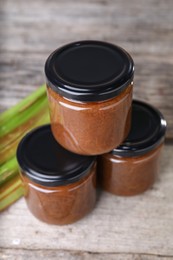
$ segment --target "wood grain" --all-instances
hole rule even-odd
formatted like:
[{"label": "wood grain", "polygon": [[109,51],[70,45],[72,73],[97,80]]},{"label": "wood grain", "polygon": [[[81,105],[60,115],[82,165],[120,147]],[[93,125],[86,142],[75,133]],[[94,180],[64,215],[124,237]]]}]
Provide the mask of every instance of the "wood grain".
[{"label": "wood grain", "polygon": [[169,256],[173,256],[173,205],[172,201],[173,193],[172,185],[173,181],[172,168],[173,170],[172,149],[172,145],[166,145],[163,158],[159,177],[153,188],[142,195],[131,197],[118,197],[105,192],[100,192],[96,206],[93,212],[83,219],[72,225],[62,226],[47,225],[41,222],[31,215],[26,206],[23,198],[0,215],[0,244],[3,249],[38,250],[67,250],[109,254],[117,253],[121,254],[140,254]]},{"label": "wood grain", "polygon": [[1,0],[0,25],[0,85],[1,111],[14,104],[44,82],[44,63],[48,55],[56,48],[65,43],[78,40],[87,39],[95,39],[108,41],[120,45],[129,51],[133,57],[136,65],[135,80],[134,97],[147,101],[151,103],[161,110],[168,122],[167,138],[173,138],[173,89],[172,85],[173,79],[173,50],[172,46],[173,36],[173,1],[169,0],[165,1],[161,0],[147,0],[143,3],[137,0],[128,1],[122,0],[103,0],[71,1],[53,0],[49,1],[43,0],[28,1],[18,0]]},{"label": "wood grain", "polygon": [[6,259],[11,260],[29,260],[27,259],[34,260],[42,259],[55,260],[107,260],[172,260],[173,258],[173,257],[165,256],[158,256],[142,254],[132,254],[106,253],[95,253],[79,251],[75,251],[53,250],[36,250],[8,249],[2,249],[4,250],[0,250],[0,260]]}]

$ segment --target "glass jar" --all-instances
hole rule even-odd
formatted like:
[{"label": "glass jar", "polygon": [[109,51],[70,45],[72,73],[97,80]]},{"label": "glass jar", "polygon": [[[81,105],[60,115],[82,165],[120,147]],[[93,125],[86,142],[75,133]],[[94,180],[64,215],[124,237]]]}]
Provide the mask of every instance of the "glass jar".
[{"label": "glass jar", "polygon": [[25,136],[20,143],[17,150],[17,158],[20,168],[21,179],[22,179],[25,192],[25,198],[28,206],[33,215],[39,219],[50,224],[54,224],[63,225],[72,223],[82,218],[92,210],[95,204],[96,198],[96,166],[95,157],[77,155],[70,152],[61,147],[55,140],[51,132],[50,125],[46,125],[38,128],[32,131]]},{"label": "glass jar", "polygon": [[64,147],[69,150],[78,154],[89,155],[95,155],[105,153],[118,146],[127,136],[130,130],[133,83],[134,66],[133,61],[129,54],[120,47],[107,43],[95,41],[83,41],[66,45],[54,51],[47,60],[45,66],[45,70],[47,85],[47,91],[49,103],[52,132],[57,141]]},{"label": "glass jar", "polygon": [[163,146],[166,128],[166,122],[160,112],[151,106],[141,101],[133,101],[132,110],[132,125],[131,130],[127,138],[119,147],[114,149],[109,153],[103,155],[98,158],[98,171],[99,181],[103,189],[116,195],[121,195],[126,196],[135,195],[143,192],[152,186],[156,178],[158,171],[161,152]]}]

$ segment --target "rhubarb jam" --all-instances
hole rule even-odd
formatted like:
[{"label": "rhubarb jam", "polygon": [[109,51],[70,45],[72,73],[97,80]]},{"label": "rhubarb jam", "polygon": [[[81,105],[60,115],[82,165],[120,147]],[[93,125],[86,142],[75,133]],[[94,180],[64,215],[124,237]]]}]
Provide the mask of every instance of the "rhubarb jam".
[{"label": "rhubarb jam", "polygon": [[56,142],[51,132],[50,124],[35,129],[26,135],[19,144],[17,152],[17,157],[20,168],[21,177],[25,191],[25,197],[28,207],[34,216],[43,221],[52,224],[64,225],[72,223],[82,218],[92,210],[95,204],[96,198],[96,166],[95,157],[89,156],[85,156],[74,154],[66,150]]},{"label": "rhubarb jam", "polygon": [[145,191],[152,186],[156,178],[158,172],[161,152],[163,146],[166,128],[166,122],[162,115],[158,110],[143,102],[137,101],[133,101],[132,110],[132,125],[130,133],[124,142],[118,147],[106,154],[102,155],[98,158],[98,173],[101,186],[107,191],[116,195],[121,195],[126,196],[139,194]]},{"label": "rhubarb jam", "polygon": [[109,43],[94,41],[81,41],[64,46],[54,51],[47,60],[45,66],[45,70],[51,122],[51,129],[56,140],[65,148],[78,154],[89,155],[96,155],[108,152],[122,143],[129,133],[131,120],[131,110],[133,86],[134,65],[131,57],[126,51],[119,47]]}]

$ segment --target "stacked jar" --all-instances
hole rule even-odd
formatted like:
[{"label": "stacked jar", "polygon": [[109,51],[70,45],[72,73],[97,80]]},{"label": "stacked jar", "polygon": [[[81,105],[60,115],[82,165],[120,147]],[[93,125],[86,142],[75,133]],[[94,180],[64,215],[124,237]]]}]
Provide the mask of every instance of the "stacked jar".
[{"label": "stacked jar", "polygon": [[21,177],[25,187],[27,204],[33,214],[40,219],[46,222],[56,224],[66,224],[75,222],[87,214],[94,206],[96,199],[96,154],[98,163],[97,172],[99,181],[103,189],[118,195],[131,195],[143,192],[153,184],[157,172],[159,158],[165,135],[166,123],[159,111],[144,103],[137,101],[132,102],[134,67],[133,59],[124,49],[109,43],[94,41],[82,41],[66,45],[54,51],[48,58],[45,65],[45,69],[51,124],[37,129],[26,135],[19,145],[17,153],[17,157],[21,170]]}]

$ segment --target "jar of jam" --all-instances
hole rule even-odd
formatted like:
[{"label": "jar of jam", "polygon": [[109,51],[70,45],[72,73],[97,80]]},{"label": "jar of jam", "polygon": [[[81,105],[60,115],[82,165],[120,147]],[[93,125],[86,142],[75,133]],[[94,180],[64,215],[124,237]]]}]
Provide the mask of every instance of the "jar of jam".
[{"label": "jar of jam", "polygon": [[131,130],[127,138],[119,147],[114,149],[110,152],[99,157],[98,162],[98,170],[99,180],[103,189],[114,194],[126,196],[139,194],[145,191],[152,186],[155,180],[158,170],[161,152],[163,146],[166,128],[166,122],[161,113],[150,105],[140,101],[133,101],[132,110],[132,125]]},{"label": "jar of jam", "polygon": [[95,204],[96,198],[96,166],[95,157],[78,155],[71,153],[60,146],[55,140],[51,132],[50,125],[45,125],[32,131],[25,136],[20,143],[17,150],[17,159],[20,167],[21,177],[25,192],[25,198],[28,206],[33,215],[39,219],[50,224],[56,224],[60,225],[72,223],[82,218],[92,210]]},{"label": "jar of jam", "polygon": [[130,130],[132,97],[134,66],[133,61],[129,54],[121,48],[112,44],[98,41],[82,41],[69,44],[54,51],[48,58],[45,65],[45,70],[47,85],[47,91],[49,102],[51,125],[52,131],[55,138],[63,147],[78,154],[89,155],[96,155],[108,152],[119,145],[127,136]]}]

